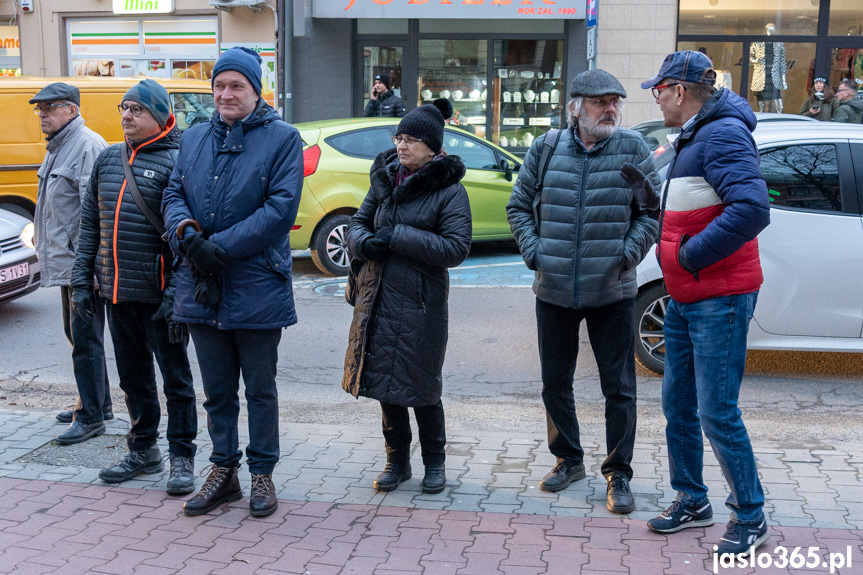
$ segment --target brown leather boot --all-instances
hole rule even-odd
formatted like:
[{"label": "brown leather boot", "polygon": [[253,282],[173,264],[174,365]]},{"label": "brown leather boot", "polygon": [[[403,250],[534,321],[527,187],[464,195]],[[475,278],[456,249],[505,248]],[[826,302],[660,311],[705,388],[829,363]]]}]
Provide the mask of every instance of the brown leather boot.
[{"label": "brown leather boot", "polygon": [[257,517],[269,516],[276,511],[278,504],[272,479],[272,474],[255,474],[251,474],[252,482],[250,501],[250,515]]},{"label": "brown leather boot", "polygon": [[211,470],[199,493],[193,497],[184,504],[183,510],[186,515],[195,516],[205,514],[213,510],[222,504],[240,499],[243,495],[238,478],[237,467],[220,467],[212,464]]}]

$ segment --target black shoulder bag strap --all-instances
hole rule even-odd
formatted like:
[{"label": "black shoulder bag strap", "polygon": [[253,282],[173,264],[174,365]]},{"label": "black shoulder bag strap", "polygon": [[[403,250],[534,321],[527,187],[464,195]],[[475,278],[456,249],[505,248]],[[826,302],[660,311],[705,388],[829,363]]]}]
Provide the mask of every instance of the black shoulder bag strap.
[{"label": "black shoulder bag strap", "polygon": [[156,215],[145,202],[138,188],[130,165],[127,145],[125,142],[121,144],[121,158],[126,180],[126,187],[130,192],[136,204],[143,214],[165,241],[166,231],[162,218]]},{"label": "black shoulder bag strap", "polygon": [[536,225],[538,232],[540,227],[539,208],[541,201],[541,194],[543,186],[544,176],[547,170],[553,152],[557,145],[560,134],[560,129],[552,129],[547,132],[544,140],[538,164],[538,170],[534,188],[534,197],[532,205]]}]

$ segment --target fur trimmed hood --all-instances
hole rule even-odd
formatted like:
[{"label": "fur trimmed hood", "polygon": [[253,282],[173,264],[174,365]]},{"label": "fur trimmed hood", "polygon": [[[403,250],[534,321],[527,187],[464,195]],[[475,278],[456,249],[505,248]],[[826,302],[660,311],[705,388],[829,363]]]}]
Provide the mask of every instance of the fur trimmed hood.
[{"label": "fur trimmed hood", "polygon": [[401,185],[395,186],[396,174],[400,166],[395,147],[378,154],[370,171],[371,186],[379,200],[391,196],[394,203],[398,204],[407,202],[423,194],[455,184],[461,181],[467,170],[459,156],[447,156],[431,161],[429,165],[419,172],[409,178]]}]

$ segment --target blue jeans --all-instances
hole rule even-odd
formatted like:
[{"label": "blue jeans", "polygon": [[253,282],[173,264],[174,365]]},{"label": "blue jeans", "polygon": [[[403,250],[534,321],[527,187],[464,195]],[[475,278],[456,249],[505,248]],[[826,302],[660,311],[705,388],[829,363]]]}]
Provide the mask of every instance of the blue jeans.
[{"label": "blue jeans", "polygon": [[717,297],[693,303],[681,303],[671,299],[666,314],[664,328],[666,353],[662,395],[663,410],[667,421],[666,431],[672,487],[677,491],[679,500],[701,502],[707,497],[707,488],[703,481],[703,451],[702,428],[709,441],[731,490],[725,504],[732,511],[731,518],[742,523],[758,522],[762,518],[764,497],[750,440],[737,404],[745,365],[748,328],[755,308],[758,292],[745,294]]}]

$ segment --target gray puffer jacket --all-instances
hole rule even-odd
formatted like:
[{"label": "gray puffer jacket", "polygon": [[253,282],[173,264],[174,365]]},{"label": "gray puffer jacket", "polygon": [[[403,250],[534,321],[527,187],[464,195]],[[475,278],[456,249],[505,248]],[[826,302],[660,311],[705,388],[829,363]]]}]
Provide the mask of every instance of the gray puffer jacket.
[{"label": "gray puffer jacket", "polygon": [[539,300],[562,307],[580,309],[601,307],[635,296],[637,289],[635,268],[655,242],[658,231],[658,221],[639,208],[619,171],[624,162],[633,163],[647,175],[658,190],[660,181],[648,147],[641,135],[631,130],[617,129],[612,137],[601,141],[588,152],[571,129],[561,131],[559,141],[546,171],[538,211],[539,227],[535,216],[533,205],[539,160],[545,136],[537,138],[530,149],[521,168],[507,207],[508,220],[527,266],[536,272],[533,288]]}]

